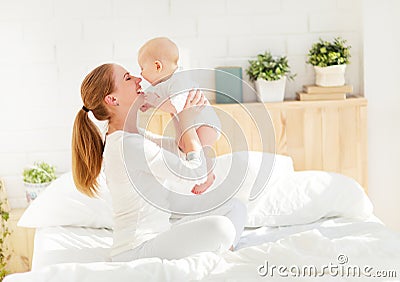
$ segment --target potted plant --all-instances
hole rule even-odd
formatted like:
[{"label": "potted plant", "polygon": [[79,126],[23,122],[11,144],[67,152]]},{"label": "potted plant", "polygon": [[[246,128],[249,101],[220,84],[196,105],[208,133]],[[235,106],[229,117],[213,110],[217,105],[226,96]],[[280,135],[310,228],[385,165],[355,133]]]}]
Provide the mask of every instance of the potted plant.
[{"label": "potted plant", "polygon": [[35,162],[33,166],[28,168],[24,169],[23,174],[23,179],[26,193],[26,197],[28,204],[35,199],[52,181],[56,179],[55,171],[55,167],[50,165],[45,162]]},{"label": "potted plant", "polygon": [[246,70],[246,72],[249,76],[250,80],[255,82],[255,87],[258,95],[257,96],[258,101],[265,102],[274,102],[283,101],[286,82],[286,78],[293,79],[295,75],[290,74],[290,69],[287,58],[287,56],[275,57],[268,51],[263,54],[258,54],[256,60],[249,60],[250,66]]},{"label": "potted plant", "polygon": [[346,65],[350,63],[349,58],[351,57],[350,52],[351,46],[346,45],[347,41],[338,36],[332,42],[319,39],[319,42],[313,44],[310,50],[309,50],[307,63],[313,65],[316,75],[315,80],[315,84],[319,86],[341,86],[345,84],[345,73]]}]

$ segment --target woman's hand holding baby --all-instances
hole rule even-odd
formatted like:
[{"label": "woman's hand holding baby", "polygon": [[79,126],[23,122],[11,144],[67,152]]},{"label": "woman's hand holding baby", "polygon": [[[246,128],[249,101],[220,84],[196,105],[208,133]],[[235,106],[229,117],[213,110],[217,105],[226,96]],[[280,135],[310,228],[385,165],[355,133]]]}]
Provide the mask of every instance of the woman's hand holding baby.
[{"label": "woman's hand holding baby", "polygon": [[181,130],[182,133],[190,128],[193,128],[195,120],[197,116],[203,109],[207,104],[207,100],[205,98],[203,93],[199,90],[190,90],[186,102],[182,111],[177,114],[179,121],[179,123]]}]

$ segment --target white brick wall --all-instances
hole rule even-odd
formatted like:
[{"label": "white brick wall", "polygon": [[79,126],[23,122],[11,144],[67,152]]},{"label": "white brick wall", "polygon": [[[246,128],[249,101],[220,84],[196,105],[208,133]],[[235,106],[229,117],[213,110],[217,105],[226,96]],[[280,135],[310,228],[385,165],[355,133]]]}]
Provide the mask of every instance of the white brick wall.
[{"label": "white brick wall", "polygon": [[[302,0],[300,1],[296,0],[281,0],[283,10],[288,11],[293,11],[302,13],[307,12],[311,12],[315,14],[332,10],[334,11],[337,10],[337,0]],[[351,1],[346,1],[349,2],[356,2],[358,1],[349,0]],[[354,7],[355,11],[356,7]]]},{"label": "white brick wall", "polygon": [[400,63],[400,57],[398,53],[400,46],[400,35],[398,31],[400,7],[400,1],[394,0],[388,1],[368,0],[364,2],[364,12],[363,16],[364,26],[364,58],[363,63],[365,67],[365,95],[368,100],[368,137],[369,195],[374,205],[374,212],[388,227],[400,232],[400,223],[399,219],[400,209],[400,191],[399,187],[400,179],[399,173],[400,169],[400,129],[398,122],[400,115],[399,111],[400,99],[398,82],[399,78],[399,71],[397,67]]},{"label": "white brick wall", "polygon": [[191,17],[201,17],[208,16],[225,15],[226,11],[226,0],[204,0],[200,1],[196,0],[170,0],[170,6],[171,16],[178,18],[182,17],[183,15]]},{"label": "white brick wall", "polygon": [[[148,39],[155,36],[169,36],[179,45],[181,56],[180,63],[186,68],[195,67],[212,68],[223,65],[238,65],[247,68],[249,59],[268,49],[275,55],[287,55],[293,71],[297,73],[296,80],[287,84],[286,98],[293,98],[303,84],[313,83],[313,69],[305,63],[306,55],[312,43],[320,37],[330,39],[341,34],[352,46],[352,64],[348,67],[347,80],[354,85],[356,92],[362,93],[362,27],[362,0],[205,0],[159,0],[151,1],[117,0],[21,0],[16,1],[0,1],[0,75],[2,106],[0,113],[0,176],[5,179],[11,203],[18,206],[24,203],[20,177],[22,169],[36,160],[46,160],[56,165],[59,172],[70,170],[70,142],[73,119],[81,104],[79,89],[81,81],[88,71],[103,62],[117,61],[134,73],[140,73],[136,61],[138,48]],[[255,96],[245,92],[245,101],[251,101]]]},{"label": "white brick wall", "polygon": [[262,16],[274,14],[279,13],[281,9],[281,1],[269,0],[249,0],[245,1],[226,1],[227,14],[236,15],[242,15],[246,17],[249,15],[262,15]]}]

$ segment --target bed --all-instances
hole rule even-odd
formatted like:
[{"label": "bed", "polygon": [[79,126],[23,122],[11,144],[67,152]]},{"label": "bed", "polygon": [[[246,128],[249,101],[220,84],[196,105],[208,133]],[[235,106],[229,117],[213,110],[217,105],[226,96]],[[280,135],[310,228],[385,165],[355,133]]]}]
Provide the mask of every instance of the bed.
[{"label": "bed", "polygon": [[336,173],[317,171],[294,171],[292,158],[278,155],[268,185],[257,198],[249,203],[249,213],[246,228],[235,251],[219,254],[208,252],[196,254],[177,260],[164,260],[157,258],[147,258],[124,263],[111,262],[108,253],[112,240],[112,221],[109,197],[104,179],[100,177],[101,189],[100,198],[91,199],[78,193],[73,184],[71,173],[64,174],[54,182],[33,202],[20,219],[19,225],[36,228],[33,262],[31,272],[7,275],[4,282],[35,281],[304,281],[366,281],[399,281],[400,269],[400,235],[386,228],[373,214],[373,207],[360,184],[352,178]]},{"label": "bed", "polygon": [[[121,281],[131,281],[131,277],[144,278],[140,281],[186,281],[190,280],[215,281],[249,281],[251,277],[262,279],[264,271],[258,269],[264,264],[266,259],[272,264],[289,266],[296,265],[300,268],[307,263],[321,269],[324,261],[328,266],[330,262],[339,266],[347,260],[347,265],[359,265],[360,267],[377,265],[374,270],[395,270],[393,262],[388,265],[388,261],[391,256],[393,244],[398,244],[398,239],[393,238],[389,233],[383,233],[382,224],[374,217],[364,220],[352,220],[337,217],[322,219],[313,223],[294,226],[276,227],[263,227],[255,229],[246,229],[240,241],[235,253],[227,253],[220,256],[210,253],[196,255],[177,261],[163,261],[155,259],[140,260],[140,266],[132,263],[110,263],[107,254],[107,248],[111,246],[112,238],[111,230],[79,227],[50,227],[37,230],[34,246],[39,246],[34,258],[33,273],[22,275],[20,279],[40,277],[41,281],[52,281],[47,279],[58,277],[56,281],[84,281],[78,276],[73,277],[58,272],[69,268],[72,273],[76,269],[80,271],[87,281],[106,281],[112,277]],[[365,240],[385,240],[385,244],[370,245],[368,251],[356,252],[368,246]],[[386,257],[386,263],[380,258],[373,261],[367,257],[362,256],[366,253],[372,253],[380,257]],[[176,272],[175,276],[169,277],[171,271],[164,268],[170,263],[175,264],[172,273]],[[131,276],[135,268],[142,273]],[[333,251],[332,246],[341,246]],[[314,248],[310,246],[310,241],[315,244]],[[155,274],[154,268],[161,273]],[[342,241],[339,245],[338,240]]]}]

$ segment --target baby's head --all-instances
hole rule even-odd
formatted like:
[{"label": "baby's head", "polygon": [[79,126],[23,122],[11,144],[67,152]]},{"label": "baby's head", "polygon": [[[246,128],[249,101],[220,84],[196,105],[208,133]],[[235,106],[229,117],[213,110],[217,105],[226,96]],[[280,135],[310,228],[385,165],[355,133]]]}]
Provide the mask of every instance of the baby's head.
[{"label": "baby's head", "polygon": [[172,74],[177,68],[177,64],[179,57],[179,52],[176,44],[169,39],[165,37],[157,37],[146,42],[140,49],[138,53],[138,62],[141,68],[141,74],[143,77],[145,79],[153,85],[155,85],[160,82],[163,78]]}]

